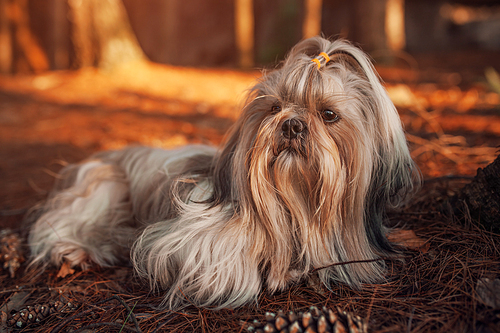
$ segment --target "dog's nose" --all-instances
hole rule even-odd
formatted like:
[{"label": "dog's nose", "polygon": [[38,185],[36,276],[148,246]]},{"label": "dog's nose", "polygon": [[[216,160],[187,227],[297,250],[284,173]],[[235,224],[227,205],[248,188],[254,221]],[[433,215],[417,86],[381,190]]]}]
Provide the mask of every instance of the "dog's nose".
[{"label": "dog's nose", "polygon": [[285,138],[289,139],[293,139],[295,138],[302,132],[306,129],[306,124],[302,121],[297,119],[291,118],[293,119],[287,119],[282,125],[282,131]]}]

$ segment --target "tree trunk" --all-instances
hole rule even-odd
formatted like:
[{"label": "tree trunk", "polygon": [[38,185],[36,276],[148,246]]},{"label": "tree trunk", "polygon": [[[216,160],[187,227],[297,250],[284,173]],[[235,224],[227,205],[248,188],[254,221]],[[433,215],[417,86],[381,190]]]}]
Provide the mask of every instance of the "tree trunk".
[{"label": "tree trunk", "polygon": [[117,65],[128,61],[145,59],[145,56],[133,32],[124,6],[121,0],[68,0],[73,26],[73,35],[72,37],[75,48],[75,63],[76,67],[82,67],[96,65],[101,68],[111,68]]},{"label": "tree trunk", "polygon": [[303,37],[304,39],[316,36],[321,33],[321,22],[322,4],[322,0],[305,0],[304,5],[305,9],[305,13],[302,30]]},{"label": "tree trunk", "polygon": [[12,69],[12,62],[13,58],[12,49],[12,36],[11,25],[8,13],[8,0],[0,0],[0,73],[6,74],[11,73]]},{"label": "tree trunk", "polygon": [[404,49],[406,44],[405,27],[405,17],[404,0],[388,0],[386,4],[385,31],[387,39],[387,45],[390,50],[395,51],[400,51]]},{"label": "tree trunk", "polygon": [[50,10],[47,19],[49,20],[48,27],[48,32],[50,43],[47,44],[47,53],[51,69],[61,70],[69,68],[69,47],[70,49],[69,40],[68,2],[67,0],[46,0],[46,4]]},{"label": "tree trunk", "polygon": [[27,0],[11,0],[8,12],[14,28],[14,44],[18,53],[16,56],[16,70],[23,72],[31,70],[36,73],[48,70],[49,69],[49,65],[47,57],[44,51],[40,46],[38,42],[31,32]]},{"label": "tree trunk", "polygon": [[483,169],[479,168],[476,175],[472,181],[468,184],[456,195],[448,200],[448,206],[451,210],[454,216],[463,223],[471,221],[481,224],[485,229],[496,233],[500,233],[500,155],[494,161]]},{"label": "tree trunk", "polygon": [[239,53],[239,63],[241,68],[251,68],[254,64],[254,17],[253,0],[236,0],[235,7],[235,28],[236,42]]},{"label": "tree trunk", "polygon": [[352,29],[352,38],[355,42],[360,43],[361,47],[366,51],[378,51],[387,49],[387,42],[385,26],[386,24],[386,16],[387,0],[354,0],[352,3],[352,21],[351,25]]}]

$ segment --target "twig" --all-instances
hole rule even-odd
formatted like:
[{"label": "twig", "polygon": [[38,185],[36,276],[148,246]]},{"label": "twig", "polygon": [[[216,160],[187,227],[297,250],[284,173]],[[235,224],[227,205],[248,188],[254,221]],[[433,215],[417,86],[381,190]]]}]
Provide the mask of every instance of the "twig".
[{"label": "twig", "polygon": [[93,323],[75,330],[73,332],[75,333],[85,331],[85,330],[99,327],[108,326],[118,328],[120,328],[120,332],[122,332],[122,330],[126,330],[132,332],[136,332],[141,333],[142,331],[129,327],[120,325],[121,324],[115,323],[107,322],[104,322],[100,323]]},{"label": "twig", "polygon": [[136,301],[136,302],[132,308],[129,312],[129,313],[126,318],[119,333],[121,333],[126,324],[131,316],[132,314],[133,316],[133,310],[134,310],[136,306],[138,301]]},{"label": "twig", "polygon": [[310,273],[314,273],[320,270],[328,268],[335,266],[352,264],[361,263],[366,263],[379,261],[395,259],[402,259],[403,257],[381,257],[379,258],[363,260],[357,260],[349,261],[334,263],[321,267],[317,268],[314,268]]},{"label": "twig", "polygon": [[179,316],[178,312],[177,314],[174,314],[168,318],[163,323],[156,327],[156,329],[152,332],[155,333],[159,332],[163,327],[164,326],[171,322],[171,321],[175,319]]},{"label": "twig", "polygon": [[[97,304],[101,304],[103,303],[114,299],[119,301],[125,308],[129,314],[129,315],[133,322],[137,331],[141,332],[141,330],[138,323],[136,318],[131,309],[122,298],[117,295],[113,295],[113,296],[103,301],[97,303],[96,306]],[[134,307],[135,309],[135,304]]]}]

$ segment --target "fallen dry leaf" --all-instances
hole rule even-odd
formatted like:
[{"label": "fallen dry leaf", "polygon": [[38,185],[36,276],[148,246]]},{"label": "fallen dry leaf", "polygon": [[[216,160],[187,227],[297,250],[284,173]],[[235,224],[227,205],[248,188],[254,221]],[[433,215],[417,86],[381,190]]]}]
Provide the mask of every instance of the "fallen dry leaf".
[{"label": "fallen dry leaf", "polygon": [[427,241],[417,236],[416,235],[413,230],[393,229],[388,233],[387,238],[390,242],[397,244],[406,248],[419,251],[423,253],[429,252],[430,245]]},{"label": "fallen dry leaf", "polygon": [[69,263],[68,262],[64,262],[61,267],[57,275],[58,278],[63,278],[67,276],[67,275],[71,275],[74,274],[75,270],[71,268]]}]

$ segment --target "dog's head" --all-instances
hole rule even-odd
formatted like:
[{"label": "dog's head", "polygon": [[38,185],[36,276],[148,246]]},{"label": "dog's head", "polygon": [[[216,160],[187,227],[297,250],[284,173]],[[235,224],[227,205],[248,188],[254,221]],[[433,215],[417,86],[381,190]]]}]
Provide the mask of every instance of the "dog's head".
[{"label": "dog's head", "polygon": [[310,235],[317,233],[329,238],[350,236],[337,251],[350,254],[337,259],[352,259],[354,253],[359,253],[358,258],[370,257],[369,253],[391,250],[383,232],[382,223],[385,207],[398,205],[412,189],[417,173],[410,156],[398,114],[374,71],[373,66],[361,50],[342,40],[331,42],[318,36],[301,42],[293,48],[280,68],[264,75],[260,81],[250,92],[247,104],[229,136],[217,162],[214,192],[214,203],[231,203],[237,209],[251,212],[270,234],[281,232],[283,227],[295,229],[290,237],[298,248],[299,254],[308,251],[303,243],[311,242]]}]

